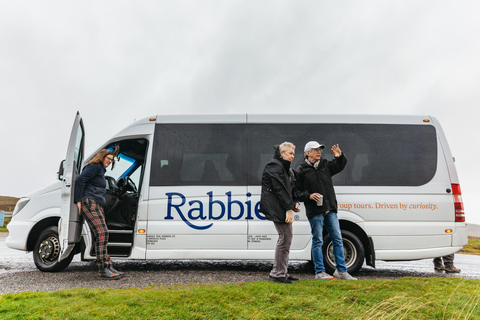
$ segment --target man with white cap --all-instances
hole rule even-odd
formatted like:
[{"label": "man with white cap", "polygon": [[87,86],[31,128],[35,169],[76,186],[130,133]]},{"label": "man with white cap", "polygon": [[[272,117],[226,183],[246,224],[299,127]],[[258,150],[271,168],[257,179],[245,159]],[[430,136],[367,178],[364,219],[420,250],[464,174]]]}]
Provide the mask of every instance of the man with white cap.
[{"label": "man with white cap", "polygon": [[[328,161],[325,159],[321,158],[321,152],[326,146],[315,141],[311,141],[306,144],[304,149],[305,155],[305,160],[296,170],[296,182],[297,190],[295,195],[298,200],[304,202],[307,216],[311,225],[312,237],[312,259],[315,267],[316,279],[321,279],[326,280],[335,278],[347,280],[358,280],[347,273],[343,247],[343,242],[339,223],[337,215],[337,202],[335,192],[333,186],[332,176],[342,171],[347,163],[347,159],[340,149],[338,144],[331,147],[335,159]],[[333,246],[333,251],[336,267],[333,277],[325,272],[322,249],[323,243],[323,230],[324,224],[332,240]]]}]

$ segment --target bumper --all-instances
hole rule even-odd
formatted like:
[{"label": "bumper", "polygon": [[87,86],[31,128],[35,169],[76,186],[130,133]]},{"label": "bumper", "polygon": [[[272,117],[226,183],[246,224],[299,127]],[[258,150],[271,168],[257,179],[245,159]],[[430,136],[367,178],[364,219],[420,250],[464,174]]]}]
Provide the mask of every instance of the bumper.
[{"label": "bumper", "polygon": [[27,251],[27,242],[29,234],[35,223],[28,221],[18,221],[12,220],[7,227],[9,231],[9,235],[5,240],[7,247],[18,250]]},{"label": "bumper", "polygon": [[452,246],[460,246],[462,247],[467,245],[468,243],[468,231],[467,224],[463,223],[464,224],[458,224],[455,229],[455,233],[452,236]]}]

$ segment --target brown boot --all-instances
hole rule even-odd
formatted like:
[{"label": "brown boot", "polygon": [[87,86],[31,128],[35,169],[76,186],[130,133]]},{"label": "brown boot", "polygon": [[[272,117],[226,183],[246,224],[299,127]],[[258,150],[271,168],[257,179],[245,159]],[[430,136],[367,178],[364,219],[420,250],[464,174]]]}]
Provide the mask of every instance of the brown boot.
[{"label": "brown boot", "polygon": [[438,265],[434,266],[434,269],[437,271],[444,271],[445,269],[446,268],[442,265]]},{"label": "brown boot", "polygon": [[456,268],[453,266],[448,266],[450,267],[445,267],[445,271],[448,273],[460,273],[461,271],[460,269]]}]

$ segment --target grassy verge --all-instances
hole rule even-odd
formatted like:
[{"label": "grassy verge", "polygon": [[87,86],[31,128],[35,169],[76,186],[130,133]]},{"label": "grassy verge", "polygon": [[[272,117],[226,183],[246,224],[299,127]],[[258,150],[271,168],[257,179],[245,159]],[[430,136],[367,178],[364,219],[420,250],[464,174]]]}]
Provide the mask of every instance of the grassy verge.
[{"label": "grassy verge", "polygon": [[480,255],[480,239],[478,238],[469,238],[468,243],[469,244],[466,246],[461,250],[457,253],[465,254]]},{"label": "grassy verge", "polygon": [[29,292],[0,295],[0,319],[88,319],[100,317],[104,319],[154,319],[159,318],[180,319],[317,319],[322,318],[341,319],[477,319],[480,315],[480,281],[451,278],[431,278],[427,279],[411,278],[405,278],[397,280],[329,281],[303,281],[290,285],[283,285],[267,282],[257,282],[221,285],[210,284],[138,289],[72,289],[53,292]]},{"label": "grassy verge", "polygon": [[0,227],[0,232],[8,232],[8,229],[6,227],[10,221],[10,217],[9,219],[4,219],[4,226],[2,227]]}]

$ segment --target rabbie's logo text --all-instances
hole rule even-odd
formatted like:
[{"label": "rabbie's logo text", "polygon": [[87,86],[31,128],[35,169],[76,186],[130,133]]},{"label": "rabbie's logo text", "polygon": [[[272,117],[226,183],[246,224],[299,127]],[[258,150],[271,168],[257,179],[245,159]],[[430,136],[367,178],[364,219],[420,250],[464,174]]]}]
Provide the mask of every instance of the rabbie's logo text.
[{"label": "rabbie's logo text", "polygon": [[[172,211],[175,210],[183,221],[189,226],[194,229],[200,230],[204,230],[213,226],[213,222],[204,226],[199,226],[192,223],[193,221],[200,220],[218,220],[223,219],[226,213],[228,220],[238,220],[245,216],[245,220],[254,220],[253,213],[259,220],[267,220],[259,211],[260,202],[257,202],[254,207],[252,212],[252,204],[250,198],[252,193],[246,193],[247,201],[244,203],[238,200],[232,200],[231,191],[224,193],[227,197],[227,202],[225,203],[220,200],[214,200],[214,196],[212,190],[206,194],[209,196],[208,205],[208,214],[204,209],[204,205],[202,201],[198,200],[192,200],[188,202],[188,206],[186,205],[187,199],[182,193],[174,192],[164,194],[168,197],[167,208],[167,215],[164,220],[173,220]],[[232,207],[236,207],[239,208],[239,212],[234,215],[232,212]]]}]

